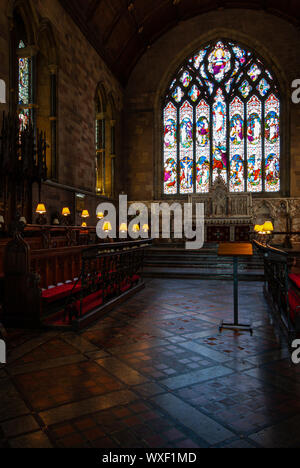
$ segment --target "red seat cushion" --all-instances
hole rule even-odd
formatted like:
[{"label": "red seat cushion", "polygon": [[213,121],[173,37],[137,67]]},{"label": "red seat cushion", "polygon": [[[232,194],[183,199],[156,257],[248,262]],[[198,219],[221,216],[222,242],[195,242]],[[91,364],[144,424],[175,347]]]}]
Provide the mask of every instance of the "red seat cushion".
[{"label": "red seat cushion", "polygon": [[289,278],[294,284],[296,286],[300,289],[300,275],[292,273],[289,276]]},{"label": "red seat cushion", "polygon": [[[101,290],[86,297],[82,300],[82,314],[84,315],[89,312],[93,310],[99,306],[102,305],[103,301],[103,291]],[[78,313],[80,313],[80,300],[78,300],[75,305],[76,308]]]},{"label": "red seat cushion", "polygon": [[121,293],[122,291],[123,293],[127,291],[131,288],[131,285],[129,283],[123,282],[120,289],[121,289]]},{"label": "red seat cushion", "polygon": [[45,302],[50,303],[66,298],[71,292],[76,293],[80,291],[81,287],[81,283],[79,283],[74,287],[74,283],[69,283],[50,289],[46,290],[42,292],[42,298]]},{"label": "red seat cushion", "polygon": [[[290,316],[292,321],[294,322],[296,317],[300,316],[300,297],[296,292],[291,289],[290,289],[288,294],[290,310]],[[298,311],[297,308],[297,307],[299,307]]]},{"label": "red seat cushion", "polygon": [[136,274],[132,276],[132,282],[137,282],[142,278],[138,275]]}]

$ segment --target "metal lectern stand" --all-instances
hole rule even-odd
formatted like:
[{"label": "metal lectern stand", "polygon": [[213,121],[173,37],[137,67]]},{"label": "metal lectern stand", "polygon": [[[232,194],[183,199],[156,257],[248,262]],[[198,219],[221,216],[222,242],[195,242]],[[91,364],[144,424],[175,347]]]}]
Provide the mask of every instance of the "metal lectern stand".
[{"label": "metal lectern stand", "polygon": [[219,245],[218,256],[227,257],[233,257],[233,269],[234,291],[234,323],[226,323],[222,321],[219,328],[220,333],[224,329],[228,329],[238,331],[249,331],[252,337],[253,333],[253,329],[251,324],[239,324],[238,289],[238,257],[249,257],[253,256],[253,249],[252,244],[244,243],[224,243]]}]

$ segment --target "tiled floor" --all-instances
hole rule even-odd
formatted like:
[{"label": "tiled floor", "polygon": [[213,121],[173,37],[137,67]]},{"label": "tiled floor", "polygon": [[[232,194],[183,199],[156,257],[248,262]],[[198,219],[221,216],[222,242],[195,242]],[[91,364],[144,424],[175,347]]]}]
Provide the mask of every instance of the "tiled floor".
[{"label": "tiled floor", "polygon": [[0,447],[135,447],[187,448],[202,447],[300,447],[300,368],[292,365],[284,339],[273,325],[262,292],[261,283],[240,283],[241,319],[253,321],[255,331],[253,338],[247,333],[238,334],[228,330],[219,335],[218,326],[220,319],[232,319],[232,286],[230,282],[189,280],[150,280],[146,289],[116,309],[93,326],[79,334],[55,331],[39,332],[10,332],[9,364],[0,370]]}]

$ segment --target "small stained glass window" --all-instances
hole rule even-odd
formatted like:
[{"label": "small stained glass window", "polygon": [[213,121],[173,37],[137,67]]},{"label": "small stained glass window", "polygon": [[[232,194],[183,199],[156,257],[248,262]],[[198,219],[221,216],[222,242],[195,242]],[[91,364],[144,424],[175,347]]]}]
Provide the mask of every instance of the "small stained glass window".
[{"label": "small stained glass window", "polygon": [[19,113],[20,131],[24,131],[27,127],[32,121],[32,108],[33,100],[32,77],[33,72],[32,69],[32,58],[30,57],[23,56],[24,50],[26,47],[25,43],[22,39],[19,43],[18,48],[20,52],[20,56],[18,58],[18,97]]}]

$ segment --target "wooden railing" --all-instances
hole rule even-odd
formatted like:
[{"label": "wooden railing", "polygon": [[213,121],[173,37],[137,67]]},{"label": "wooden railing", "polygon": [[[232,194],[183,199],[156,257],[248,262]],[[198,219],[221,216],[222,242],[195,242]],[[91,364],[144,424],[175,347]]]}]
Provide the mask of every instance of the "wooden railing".
[{"label": "wooden railing", "polygon": [[[152,245],[152,240],[142,240],[138,241],[134,241],[114,243],[110,245],[102,244],[96,247],[89,248],[83,251],[81,261],[82,266],[80,275],[66,301],[64,312],[64,317],[70,320],[76,319],[76,323],[75,327],[80,328],[80,324],[85,323],[89,318],[94,316],[97,311],[106,310],[107,306],[116,302],[121,297],[125,295],[139,286],[143,286],[142,273],[145,249]],[[76,292],[76,286],[80,283],[80,293]]]},{"label": "wooden railing", "polygon": [[[290,341],[300,332],[300,289],[297,285],[299,275],[291,274],[291,270],[292,260],[286,252],[282,250],[266,245],[261,244],[255,240],[254,244],[262,258],[264,263],[265,280],[264,285],[264,294],[272,310],[280,320],[280,322],[287,334]],[[300,275],[299,282],[300,284]]]}]

